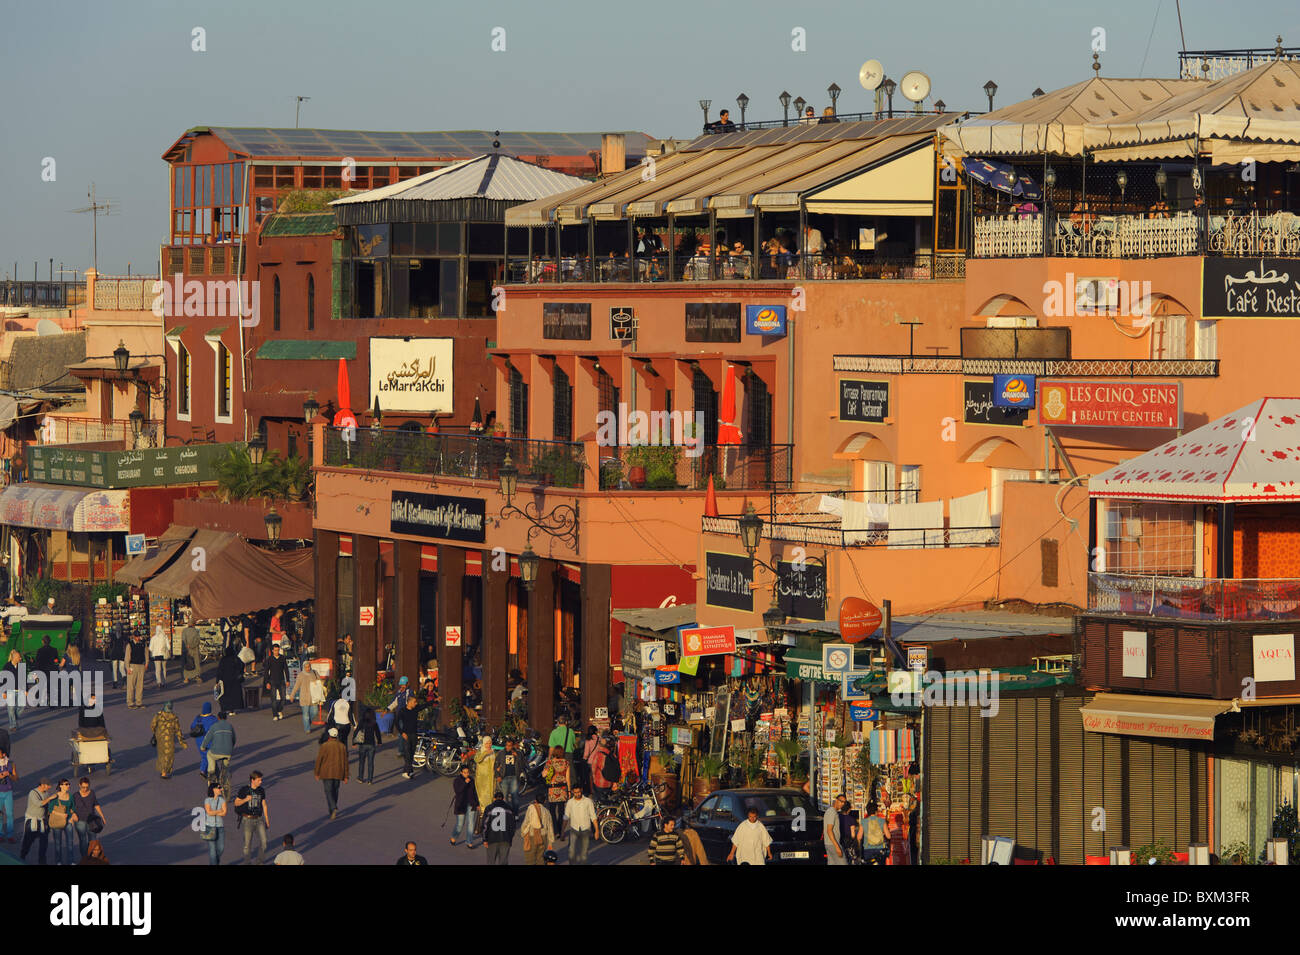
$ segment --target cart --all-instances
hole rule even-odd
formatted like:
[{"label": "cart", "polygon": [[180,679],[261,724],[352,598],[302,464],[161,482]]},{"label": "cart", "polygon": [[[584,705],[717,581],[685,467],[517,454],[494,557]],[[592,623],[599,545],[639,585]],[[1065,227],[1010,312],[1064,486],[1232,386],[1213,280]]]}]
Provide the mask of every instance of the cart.
[{"label": "cart", "polygon": [[56,615],[43,614],[18,617],[12,624],[8,645],[9,649],[17,649],[27,662],[33,661],[46,636],[50,637],[51,645],[60,658],[65,654],[68,644],[76,642],[80,634],[81,622],[68,615]]},{"label": "cart", "polygon": [[80,775],[81,767],[86,767],[88,772],[91,766],[104,765],[106,774],[111,776],[110,738],[105,731],[90,728],[73,731],[70,735],[72,773],[74,777]]}]

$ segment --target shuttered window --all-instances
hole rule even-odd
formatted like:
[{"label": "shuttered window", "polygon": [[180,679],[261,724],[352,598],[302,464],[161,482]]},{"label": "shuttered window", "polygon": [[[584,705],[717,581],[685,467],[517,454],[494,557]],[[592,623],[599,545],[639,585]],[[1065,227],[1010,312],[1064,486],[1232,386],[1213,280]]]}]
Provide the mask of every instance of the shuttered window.
[{"label": "shuttered window", "polygon": [[1055,540],[1043,539],[1040,543],[1041,571],[1041,586],[1054,588],[1059,586],[1058,569],[1059,560],[1058,556],[1059,542]]},{"label": "shuttered window", "polygon": [[510,436],[524,438],[528,437],[528,386],[524,382],[520,373],[512,366],[510,370],[509,382],[510,404]]},{"label": "shuttered window", "polygon": [[553,436],[556,441],[573,441],[573,388],[565,371],[557,365],[554,370],[553,381]]}]

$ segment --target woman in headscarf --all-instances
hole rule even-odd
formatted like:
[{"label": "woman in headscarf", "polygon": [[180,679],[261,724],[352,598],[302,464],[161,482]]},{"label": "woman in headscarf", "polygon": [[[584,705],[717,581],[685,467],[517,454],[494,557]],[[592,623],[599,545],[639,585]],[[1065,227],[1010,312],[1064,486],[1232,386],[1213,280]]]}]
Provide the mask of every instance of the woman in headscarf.
[{"label": "woman in headscarf", "polygon": [[227,648],[226,653],[218,665],[217,680],[221,685],[222,691],[219,701],[220,709],[231,713],[243,707],[242,683],[245,665],[237,656],[234,646]]},{"label": "woman in headscarf", "polygon": [[200,648],[201,636],[198,629],[194,625],[191,612],[186,611],[184,618],[184,627],[182,631],[183,657],[183,677],[182,686],[192,682],[201,682],[201,653]]},{"label": "woman in headscarf", "polygon": [[189,746],[182,734],[179,719],[173,711],[171,701],[166,701],[151,723],[151,728],[156,748],[156,765],[163,779],[170,779],[174,767],[175,753],[175,744],[179,743],[183,750]]},{"label": "woman in headscarf", "polygon": [[170,652],[170,639],[165,633],[160,623],[155,629],[154,633],[149,642],[149,653],[154,665],[156,687],[161,688],[165,686],[167,676],[166,669],[166,660]]},{"label": "woman in headscarf", "polygon": [[79,865],[109,865],[110,863],[104,852],[102,844],[99,840],[90,840],[88,844],[86,854],[80,861]]},{"label": "woman in headscarf", "polygon": [[491,735],[482,735],[480,745],[474,756],[475,766],[475,788],[482,802],[484,793],[492,794],[496,790],[495,769],[496,754],[493,748]]},{"label": "woman in headscarf", "polygon": [[211,726],[217,722],[217,717],[212,713],[213,707],[211,701],[205,701],[202,706],[200,714],[192,722],[190,729],[190,735],[197,740],[197,745],[200,758],[199,773],[206,777],[207,771],[207,754],[202,748],[203,738]]}]

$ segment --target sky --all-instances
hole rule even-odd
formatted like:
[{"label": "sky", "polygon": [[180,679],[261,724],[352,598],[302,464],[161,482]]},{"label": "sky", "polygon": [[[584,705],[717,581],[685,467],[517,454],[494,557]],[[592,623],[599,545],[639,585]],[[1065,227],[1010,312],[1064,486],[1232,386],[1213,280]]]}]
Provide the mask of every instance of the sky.
[{"label": "sky", "polygon": [[[782,118],[778,97],[783,89],[822,110],[832,81],[843,89],[838,106],[845,113],[869,110],[873,100],[856,79],[863,61],[878,58],[893,79],[918,69],[932,77],[932,96],[953,109],[986,109],[985,81],[999,84],[995,107],[1027,98],[1036,86],[1050,91],[1090,77],[1094,36],[1103,37],[1102,77],[1176,77],[1181,42],[1175,0],[1093,0],[1089,4],[1020,0],[885,2],[878,0],[742,0],[605,0],[473,0],[369,0],[227,0],[219,4],[174,0],[70,0],[56,4],[6,0],[0,7],[0,161],[11,172],[0,180],[0,276],[30,279],[35,261],[44,280],[50,265],[83,271],[92,264],[92,216],[72,211],[87,206],[91,182],[112,211],[99,219],[99,266],[104,274],[157,271],[158,246],[167,240],[168,180],[162,153],[190,127],[201,125],[293,127],[296,95],[304,95],[300,126],[332,129],[642,131],[656,137],[693,138],[702,120],[699,99],[711,99],[710,119],[746,92],[749,120]],[[1181,0],[1186,49],[1272,48],[1279,32],[1288,46],[1300,46],[1300,5],[1293,0]],[[197,28],[207,49],[194,50]]]}]

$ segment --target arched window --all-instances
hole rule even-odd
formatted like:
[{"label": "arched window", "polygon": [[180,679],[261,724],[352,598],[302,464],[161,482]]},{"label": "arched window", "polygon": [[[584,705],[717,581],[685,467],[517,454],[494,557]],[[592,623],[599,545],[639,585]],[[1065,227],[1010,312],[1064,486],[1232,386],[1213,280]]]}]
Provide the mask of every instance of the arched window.
[{"label": "arched window", "polygon": [[281,326],[281,294],[280,281],[278,275],[273,279],[273,330],[279,331]]},{"label": "arched window", "polygon": [[315,289],[314,276],[309,274],[307,286],[307,330],[314,330],[315,296]]}]

